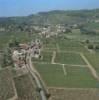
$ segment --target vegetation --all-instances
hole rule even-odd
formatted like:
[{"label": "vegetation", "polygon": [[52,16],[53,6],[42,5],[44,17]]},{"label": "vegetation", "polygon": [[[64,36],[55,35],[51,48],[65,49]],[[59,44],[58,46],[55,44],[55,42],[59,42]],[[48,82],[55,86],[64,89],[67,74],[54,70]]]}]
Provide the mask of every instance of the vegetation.
[{"label": "vegetation", "polygon": [[1,66],[2,68],[10,66],[10,67],[15,65],[13,65],[13,64],[11,52],[10,48],[5,48],[7,49],[3,52],[2,57]]},{"label": "vegetation", "polygon": [[52,52],[47,52],[45,51],[41,53],[41,58],[37,59],[33,58],[33,62],[41,62],[50,63],[52,58]]},{"label": "vegetation", "polygon": [[93,100],[93,98],[96,100],[98,100],[98,96],[97,96],[99,92],[99,89],[73,89],[75,88],[71,89],[72,88],[68,89],[70,88],[64,89],[60,89],[50,88],[49,91],[50,91],[52,95],[51,100],[66,100],[68,97],[68,100],[89,100],[87,99]]},{"label": "vegetation", "polygon": [[[0,73],[0,100],[5,100],[14,95],[13,84],[12,86],[13,81],[11,73],[9,72],[7,68],[5,69],[7,70],[1,70],[1,68],[1,67],[4,68],[8,66],[13,66],[10,48],[13,47],[19,46],[19,41],[22,43],[26,43],[36,38],[40,38],[43,43],[43,50],[41,53],[41,58],[39,59],[32,59],[33,62],[35,67],[40,74],[45,83],[48,87],[65,88],[84,88],[84,90],[63,90],[63,88],[61,92],[57,89],[53,91],[53,90],[50,92],[57,92],[58,98],[56,98],[56,93],[54,97],[52,95],[52,100],[64,100],[68,98],[77,100],[78,99],[90,100],[92,99],[93,100],[93,97],[97,100],[96,94],[98,95],[96,90],[93,92],[89,90],[92,88],[94,89],[99,88],[99,82],[95,79],[93,78],[92,74],[86,65],[79,53],[83,53],[93,67],[97,72],[99,76],[99,29],[98,31],[99,26],[99,22],[97,22],[99,18],[99,9],[94,9],[96,10],[86,10],[64,11],[56,11],[42,12],[37,14],[31,15],[24,17],[16,17],[4,18],[0,18],[0,50],[4,50],[3,54],[1,55],[0,53],[0,68],[1,72]],[[38,92],[36,92],[42,90],[41,89],[35,87],[35,83],[32,80],[29,74],[28,74],[14,78],[16,88],[19,98],[19,100],[25,100],[30,99],[28,100],[36,99],[38,100]],[[55,36],[51,36],[51,38],[46,38],[38,34],[42,32],[42,28],[40,31],[41,26],[43,28],[56,26],[57,25],[64,25],[64,29],[66,29],[66,31],[62,32]],[[56,51],[55,63],[59,63],[57,64],[51,64],[51,63],[53,56],[53,52]],[[33,26],[38,26],[38,30],[36,30]],[[68,64],[68,67],[67,65],[63,64]],[[88,49],[93,49],[91,50]],[[74,66],[71,65],[73,64]],[[78,98],[75,97],[77,96]],[[90,97],[93,96],[92,98]]]},{"label": "vegetation", "polygon": [[94,49],[94,45],[93,44],[89,44],[88,47],[88,49]]},{"label": "vegetation", "polygon": [[68,53],[70,52],[65,53],[61,52],[62,53],[57,53],[56,56],[55,61],[56,63],[67,64],[80,65],[86,65],[86,64],[81,57],[80,54],[72,53]]},{"label": "vegetation", "polygon": [[[30,76],[28,75],[30,74],[28,74],[14,78],[16,88],[18,95],[19,99],[17,100],[28,100],[26,99],[31,100],[35,99],[33,100],[39,100],[40,99],[38,94],[37,96],[38,93],[36,93],[36,89],[35,85],[32,81]],[[34,86],[34,87],[33,88],[33,86]]]},{"label": "vegetation", "polygon": [[6,100],[12,98],[15,94],[15,89],[14,82],[12,76],[11,70],[7,68],[6,69],[0,70],[0,100]]},{"label": "vegetation", "polygon": [[58,10],[46,12],[41,12],[37,14],[30,15],[26,17],[18,17],[4,18],[0,18],[0,22],[2,24],[0,24],[1,26],[5,26],[6,24],[6,28],[8,24],[12,24],[12,28],[14,24],[15,25],[16,25],[17,28],[18,26],[17,27],[18,23],[21,27],[19,28],[24,29],[24,25],[25,25],[29,24],[27,25],[36,24],[42,25],[46,24],[44,25],[48,24],[46,25],[51,24],[61,24],[59,23],[63,24],[67,24],[65,23],[70,24],[75,23],[77,24],[78,22],[78,24],[82,22],[84,23],[85,22],[91,20],[93,21],[93,19],[97,19],[99,18],[99,14],[97,13],[99,13],[99,9],[96,10],[96,9],[92,10],[83,10],[67,11],[62,11]]},{"label": "vegetation", "polygon": [[92,76],[88,68],[84,68],[79,66],[80,67],[75,67],[65,66],[66,68],[67,75],[64,75],[64,72],[61,65],[53,64],[55,65],[49,64],[37,64],[36,62],[35,67],[37,70],[38,70],[46,84],[47,84],[48,87],[61,87],[65,88],[63,87],[72,88],[94,88],[98,87],[98,83]]},{"label": "vegetation", "polygon": [[98,73],[99,73],[99,61],[98,63],[99,59],[99,53],[90,53],[92,54],[88,53],[86,54],[85,52],[85,55],[89,61],[91,63]]}]

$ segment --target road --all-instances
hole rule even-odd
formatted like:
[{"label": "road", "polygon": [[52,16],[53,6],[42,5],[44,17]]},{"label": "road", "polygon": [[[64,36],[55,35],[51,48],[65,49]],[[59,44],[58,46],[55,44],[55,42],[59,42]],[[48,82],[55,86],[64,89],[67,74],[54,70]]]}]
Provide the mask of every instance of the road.
[{"label": "road", "polygon": [[28,64],[27,69],[28,69],[30,73],[33,78],[33,80],[34,78],[38,88],[41,89],[40,92],[41,100],[47,100],[47,98],[45,94],[46,94],[44,90],[40,80],[37,76],[37,72],[38,73],[35,69],[32,64],[31,57],[28,57],[27,64]]}]

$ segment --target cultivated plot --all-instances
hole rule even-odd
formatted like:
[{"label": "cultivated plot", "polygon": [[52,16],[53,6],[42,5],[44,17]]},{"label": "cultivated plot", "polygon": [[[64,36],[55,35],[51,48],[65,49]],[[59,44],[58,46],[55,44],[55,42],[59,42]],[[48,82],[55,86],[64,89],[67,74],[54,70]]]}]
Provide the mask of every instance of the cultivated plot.
[{"label": "cultivated plot", "polygon": [[49,90],[51,93],[51,99],[49,100],[99,100],[99,94],[98,96],[99,92],[99,89],[93,88],[95,89],[91,88],[92,89],[88,88],[84,89],[86,88],[83,89],[71,88],[62,89],[50,88]]},{"label": "cultivated plot", "polygon": [[0,100],[5,100],[13,98],[15,95],[16,91],[13,79],[11,71],[9,68],[4,68],[6,69],[0,70]]},{"label": "cultivated plot", "polygon": [[90,53],[92,54],[88,53],[85,53],[85,55],[88,60],[96,71],[97,71],[97,72],[99,76],[99,53]]},{"label": "cultivated plot", "polygon": [[87,67],[82,67],[78,66],[80,67],[76,66],[78,67],[65,66],[63,67],[62,65],[54,64],[39,64],[35,63],[35,65],[34,63],[35,67],[41,75],[44,81],[47,85],[47,86],[52,87],[58,87],[73,88],[93,88],[98,87],[99,83],[94,79],[89,70]]},{"label": "cultivated plot", "polygon": [[63,41],[58,41],[58,45],[61,51],[65,51],[63,50],[68,51],[82,52],[89,52],[85,49],[84,45],[77,41],[76,43],[76,41],[66,40],[61,40]]},{"label": "cultivated plot", "polygon": [[82,58],[79,53],[70,53],[66,52],[68,53],[60,52],[62,53],[57,53],[56,55],[55,62],[57,63],[66,64],[79,65],[86,65],[86,64]]},{"label": "cultivated plot", "polygon": [[30,74],[28,74],[14,78],[15,84],[17,91],[19,99],[20,100],[28,100],[26,99],[31,100],[33,100],[31,99],[35,100],[40,97],[37,95],[37,94],[35,85],[32,81],[29,75]]}]

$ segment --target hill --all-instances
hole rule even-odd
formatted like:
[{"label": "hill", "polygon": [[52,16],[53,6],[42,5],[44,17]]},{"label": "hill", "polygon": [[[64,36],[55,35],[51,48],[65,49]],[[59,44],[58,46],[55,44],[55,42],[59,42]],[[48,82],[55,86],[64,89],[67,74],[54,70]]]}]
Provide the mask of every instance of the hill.
[{"label": "hill", "polygon": [[40,12],[36,14],[33,14],[28,16],[14,17],[0,18],[0,25],[3,24],[16,24],[14,23],[19,24],[23,24],[21,23],[30,24],[69,24],[67,23],[71,24],[74,23],[78,24],[76,23],[86,22],[88,20],[98,19],[99,17],[99,9],[95,9],[91,10],[73,10],[69,11],[57,10],[45,12]]}]

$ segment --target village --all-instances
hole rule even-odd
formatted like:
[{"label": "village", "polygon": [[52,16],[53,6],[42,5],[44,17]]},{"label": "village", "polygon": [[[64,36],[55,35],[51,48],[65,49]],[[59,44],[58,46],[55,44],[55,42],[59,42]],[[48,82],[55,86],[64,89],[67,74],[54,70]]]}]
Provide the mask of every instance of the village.
[{"label": "village", "polygon": [[14,63],[15,69],[20,68],[24,66],[25,66],[26,62],[27,64],[26,60],[29,59],[26,57],[32,57],[33,58],[40,59],[41,57],[41,55],[42,45],[40,40],[36,39],[35,41],[31,41],[31,43],[25,44],[19,44],[19,47],[16,47],[12,48],[12,58]]}]

